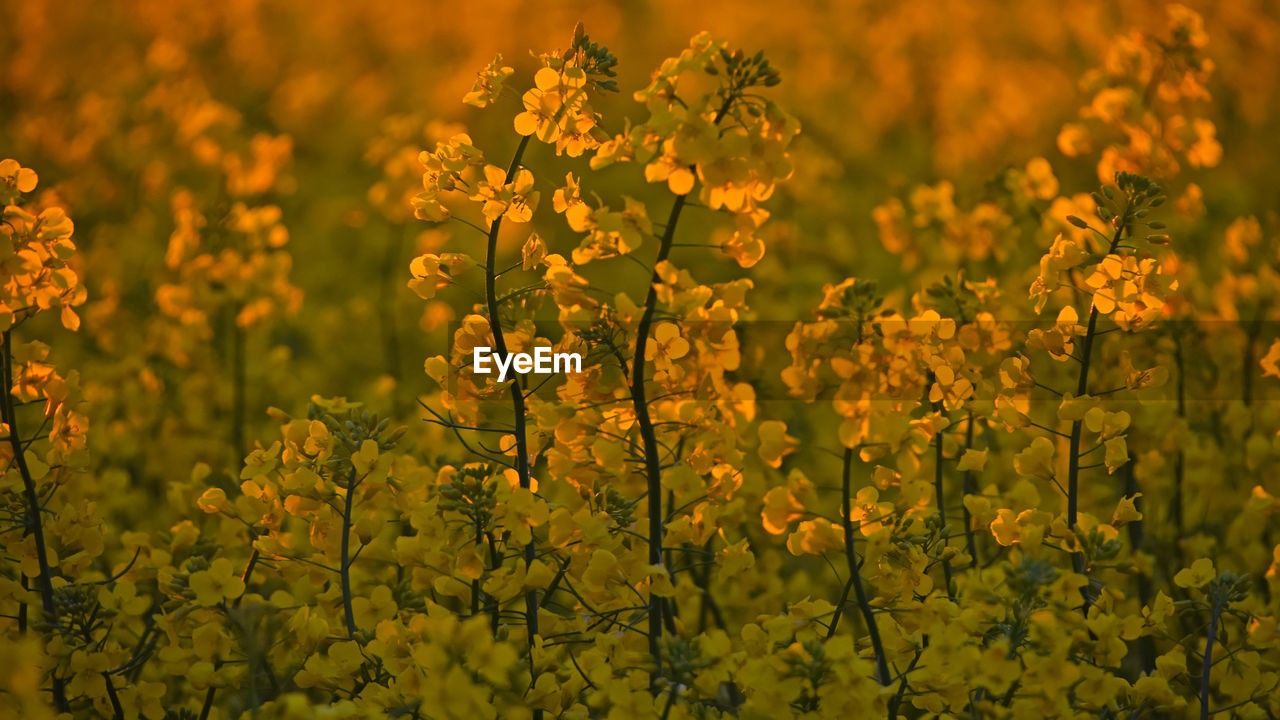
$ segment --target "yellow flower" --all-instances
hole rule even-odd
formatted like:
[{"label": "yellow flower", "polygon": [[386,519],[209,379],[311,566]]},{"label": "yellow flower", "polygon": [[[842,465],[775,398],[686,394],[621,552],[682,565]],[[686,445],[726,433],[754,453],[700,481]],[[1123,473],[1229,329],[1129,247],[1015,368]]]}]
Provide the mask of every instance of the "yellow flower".
[{"label": "yellow flower", "polygon": [[616,556],[608,550],[602,548],[596,550],[592,555],[585,571],[582,576],[583,583],[588,588],[596,592],[603,591],[618,571],[618,561]]},{"label": "yellow flower", "polygon": [[513,222],[520,223],[529,222],[538,204],[540,193],[534,190],[534,175],[526,168],[519,168],[510,182],[506,181],[506,171],[494,165],[485,165],[484,170],[484,179],[478,183],[476,192],[471,195],[471,199],[482,203],[482,212],[488,224],[495,222],[498,218],[505,217]]},{"label": "yellow flower", "polygon": [[840,549],[844,547],[844,541],[842,531],[836,525],[824,519],[804,521],[799,524],[796,531],[787,539],[787,547],[794,555],[809,554],[815,554],[820,555],[830,550]]},{"label": "yellow flower", "polygon": [[1138,493],[1132,496],[1124,497],[1120,500],[1114,513],[1111,523],[1113,525],[1121,525],[1130,522],[1135,522],[1141,520],[1144,516],[1135,508],[1135,502],[1137,498],[1142,496],[1142,493]]},{"label": "yellow flower", "polygon": [[421,298],[425,300],[433,298],[438,290],[448,285],[449,278],[440,272],[441,264],[439,256],[429,253],[416,257],[411,261],[410,268],[411,278],[408,282],[408,287]]},{"label": "yellow flower", "polygon": [[658,324],[654,330],[652,343],[648,343],[646,347],[646,361],[652,361],[660,357],[667,361],[679,359],[687,355],[690,349],[690,344],[681,334],[680,328],[672,323],[663,322]]},{"label": "yellow flower", "polygon": [[795,450],[798,445],[798,440],[787,433],[785,423],[775,420],[762,422],[758,429],[758,436],[759,440],[758,453],[761,459],[771,467],[776,468],[781,466],[782,458]]},{"label": "yellow flower", "polygon": [[392,595],[391,587],[380,585],[372,590],[367,597],[359,596],[352,599],[352,607],[357,627],[364,628],[375,628],[380,621],[390,619],[395,617],[399,609]]},{"label": "yellow flower", "polygon": [[491,63],[478,73],[476,80],[471,91],[464,96],[463,103],[480,108],[485,107],[496,99],[501,93],[505,86],[506,81],[514,72],[513,68],[502,65],[503,59],[499,52]]},{"label": "yellow flower", "polygon": [[1057,195],[1059,187],[1058,181],[1054,175],[1049,162],[1040,156],[1029,161],[1026,166],[1025,172],[1022,177],[1022,189],[1029,196],[1044,200],[1050,200]]},{"label": "yellow flower", "polygon": [[957,463],[957,469],[963,472],[971,471],[980,472],[982,471],[987,460],[988,451],[984,450],[966,449],[961,456]]},{"label": "yellow flower", "polygon": [[125,580],[116,581],[114,588],[108,589],[104,587],[99,590],[99,601],[105,610],[110,610],[128,616],[140,616],[150,607],[151,601],[147,596],[138,596],[136,585],[132,582]]},{"label": "yellow flower", "polygon": [[1181,569],[1174,577],[1174,581],[1179,587],[1188,588],[1200,588],[1214,578],[1216,574],[1213,562],[1207,558],[1200,558],[1193,562],[1190,568]]},{"label": "yellow flower", "polygon": [[32,192],[38,184],[38,176],[33,170],[21,167],[19,163],[12,159],[5,159],[0,162],[0,206],[12,204],[18,195]]},{"label": "yellow flower", "polygon": [[1053,443],[1049,439],[1042,437],[1037,437],[1032,441],[1031,445],[1015,455],[1013,462],[1015,471],[1024,476],[1046,478],[1054,475],[1053,463],[1052,463],[1055,450]]},{"label": "yellow flower", "polygon": [[532,537],[532,529],[547,522],[549,514],[548,505],[536,497],[530,489],[516,487],[511,489],[509,498],[505,504],[503,518],[505,526],[512,534],[513,541],[520,545],[527,544]]},{"label": "yellow flower", "polygon": [[1275,340],[1272,343],[1266,355],[1260,359],[1260,364],[1264,371],[1264,376],[1280,378],[1280,340]]},{"label": "yellow flower", "polygon": [[221,557],[214,560],[208,569],[195,572],[190,575],[189,586],[196,594],[196,601],[202,606],[213,606],[225,601],[237,598],[244,593],[245,587],[243,580],[236,574],[230,560]]}]

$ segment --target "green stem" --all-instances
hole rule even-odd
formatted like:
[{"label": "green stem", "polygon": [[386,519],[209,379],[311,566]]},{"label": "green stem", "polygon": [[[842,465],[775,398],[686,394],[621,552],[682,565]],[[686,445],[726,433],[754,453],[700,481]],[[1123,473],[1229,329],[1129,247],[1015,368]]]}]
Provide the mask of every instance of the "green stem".
[{"label": "green stem", "polygon": [[345,497],[340,552],[340,564],[339,568],[345,621],[349,638],[354,636],[357,630],[354,617],[353,604],[353,597],[351,587],[349,550],[354,498],[357,487],[354,466],[349,473]]},{"label": "green stem", "polygon": [[668,719],[673,708],[678,694],[678,686],[673,685],[661,716],[661,720],[668,720]]},{"label": "green stem", "polygon": [[[1139,657],[1144,671],[1149,674],[1155,671],[1156,650],[1153,637],[1145,635],[1138,640]],[[1145,541],[1143,519],[1128,523],[1128,530],[1131,547],[1135,553],[1142,549]],[[1146,572],[1141,572],[1136,575],[1139,602],[1144,606],[1150,605],[1152,592],[1151,578]],[[1139,490],[1135,471],[1136,459],[1126,464],[1121,470],[1125,480],[1125,495],[1135,497]],[[1135,498],[1135,508],[1140,511],[1141,498]]]},{"label": "green stem", "polygon": [[[1074,420],[1072,424],[1069,438],[1068,465],[1068,493],[1067,526],[1074,531],[1077,523],[1079,490],[1080,448],[1084,420]],[[1091,305],[1086,331],[1082,341],[1080,359],[1080,369],[1075,396],[1082,397],[1088,394],[1088,382],[1091,364],[1091,359],[1099,313],[1096,305]],[[1113,236],[1107,254],[1112,254],[1120,240],[1126,225],[1121,221]],[[1086,573],[1085,559],[1082,553],[1073,553],[1073,566],[1077,573]],[[1082,590],[1085,599],[1084,608],[1086,614],[1091,603],[1087,584]]]},{"label": "green stem", "polygon": [[[942,539],[942,547],[944,554],[947,546],[946,533],[946,511],[944,487],[944,450],[943,433],[940,431],[934,434],[935,458],[935,474],[934,481],[936,500],[940,521],[940,532]],[[952,572],[949,560],[943,559],[941,563],[944,576],[945,590],[948,597],[952,597]],[[936,376],[931,370],[927,377],[926,396],[930,391],[931,387],[936,381]],[[932,403],[932,409],[941,417],[944,409],[941,401]]]},{"label": "green stem", "polygon": [[[970,556],[970,568],[978,568],[978,556],[976,544],[976,536],[972,528],[972,517],[967,505],[962,504],[967,550]],[[972,470],[964,470],[962,477],[962,495],[976,494],[976,489]],[[972,449],[974,440],[974,417],[971,410],[968,415],[966,434],[966,450]]]},{"label": "green stem", "polygon": [[125,714],[116,689],[109,673],[103,671],[102,674],[108,696],[112,708],[114,720],[124,720]]},{"label": "green stem", "polygon": [[[852,585],[858,605],[867,626],[875,657],[879,684],[883,686],[889,685],[891,678],[883,645],[874,613],[862,581],[854,547],[854,526],[852,518],[852,500],[851,481],[853,457],[853,448],[846,448],[843,455],[842,478],[843,497],[842,502],[842,526],[844,534],[845,552],[849,575],[848,585]],[[837,615],[829,630],[828,639],[834,633],[838,619]]]},{"label": "green stem", "polygon": [[1210,715],[1209,709],[1210,677],[1212,665],[1212,653],[1222,609],[1220,603],[1213,606],[1211,621],[1208,630],[1205,648],[1203,656],[1203,663],[1200,684],[1200,694],[1201,709],[1200,716],[1201,720],[1207,720]]},{"label": "green stem", "polygon": [[[645,372],[647,345],[656,305],[657,286],[660,281],[656,268],[669,254],[675,229],[686,200],[687,195],[678,195],[675,200],[661,240],[644,306],[644,310],[637,329],[636,346],[631,375],[631,392],[645,459],[649,521],[649,551],[648,560],[651,565],[661,565],[663,525],[660,460],[659,448],[646,397]],[[649,617],[649,650],[655,664],[655,678],[661,674],[659,642],[663,632],[663,600],[651,595]]]}]

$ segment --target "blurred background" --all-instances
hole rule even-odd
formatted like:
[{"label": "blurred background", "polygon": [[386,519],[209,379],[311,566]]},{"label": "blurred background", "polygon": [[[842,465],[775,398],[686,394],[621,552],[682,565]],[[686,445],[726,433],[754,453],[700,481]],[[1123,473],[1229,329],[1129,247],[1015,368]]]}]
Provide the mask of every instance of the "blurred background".
[{"label": "blurred background", "polygon": [[[697,31],[708,30],[751,52],[762,48],[784,79],[770,96],[802,122],[793,178],[772,201],[767,255],[752,271],[758,320],[789,322],[809,316],[824,284],[851,275],[877,278],[887,293],[904,297],[951,271],[886,239],[873,211],[924,184],[968,207],[987,196],[1013,166],[1046,157],[1066,195],[1097,188],[1095,158],[1063,156],[1057,135],[1092,99],[1081,83],[1119,36],[1135,28],[1158,35],[1167,23],[1164,3],[1079,0],[835,2],[419,2],[311,0],[229,0],[219,2],[4,0],[0,30],[0,149],[41,174],[42,202],[64,204],[75,221],[89,299],[79,334],[23,327],[23,334],[49,342],[60,367],[80,369],[105,483],[158,488],[199,461],[215,468],[233,466],[266,426],[268,405],[298,413],[312,394],[348,396],[407,422],[415,417],[414,399],[429,389],[421,362],[446,344],[449,323],[470,310],[465,296],[444,294],[425,304],[405,287],[410,258],[427,251],[476,249],[469,230],[417,222],[407,202],[421,184],[417,152],[464,129],[500,163],[512,153],[514,99],[482,111],[460,103],[479,70],[500,53],[517,71],[515,88],[527,86],[537,53],[565,46],[577,21],[619,57],[619,94],[598,104],[609,132],[621,132],[621,118],[639,110],[631,95],[662,59],[677,54]],[[1181,252],[1212,254],[1230,220],[1252,213],[1273,234],[1280,195],[1276,178],[1280,3],[1263,0],[1188,3],[1203,15],[1213,63],[1211,117],[1224,155],[1215,168],[1185,168],[1171,197],[1193,182],[1203,188],[1203,219],[1181,227]],[[725,258],[691,253],[674,258],[706,282],[745,274]],[[1042,246],[1003,249],[996,260],[1033,276]],[[544,152],[528,162],[557,187],[568,165]],[[632,169],[613,170],[620,191],[657,199]],[[543,232],[554,251],[566,252],[578,242],[563,226]],[[682,232],[711,234],[713,224],[693,221]],[[520,239],[503,237],[514,259]]]}]

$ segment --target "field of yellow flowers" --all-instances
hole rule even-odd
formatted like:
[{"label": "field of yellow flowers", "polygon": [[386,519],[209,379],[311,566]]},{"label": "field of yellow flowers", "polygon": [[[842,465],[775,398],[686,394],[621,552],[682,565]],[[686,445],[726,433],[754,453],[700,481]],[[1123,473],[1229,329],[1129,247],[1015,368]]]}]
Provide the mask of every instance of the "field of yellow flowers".
[{"label": "field of yellow flowers", "polygon": [[[1280,50],[1280,6],[1271,0],[1104,0],[829,2],[242,0],[218,2],[8,0],[0,4],[0,465],[0,718],[363,719],[1280,718]],[[528,372],[524,357],[566,359],[554,372]]]}]

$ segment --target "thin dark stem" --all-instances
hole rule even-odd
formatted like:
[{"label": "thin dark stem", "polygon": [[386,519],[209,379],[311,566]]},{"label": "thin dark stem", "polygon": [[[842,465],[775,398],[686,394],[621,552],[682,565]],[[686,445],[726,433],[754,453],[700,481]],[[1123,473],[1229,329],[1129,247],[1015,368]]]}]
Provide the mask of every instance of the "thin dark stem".
[{"label": "thin dark stem", "polygon": [[[212,708],[216,692],[216,686],[210,686],[207,690],[200,714],[198,715],[199,720],[207,720]],[[242,582],[247,586],[252,573],[259,559],[260,555],[258,550],[254,547],[246,564],[245,569],[242,574]],[[232,607],[238,607],[243,595],[233,600]],[[254,541],[252,534],[251,536],[251,547]]]},{"label": "thin dark stem", "polygon": [[675,703],[678,693],[678,686],[673,685],[661,716],[661,720],[668,720],[669,717]]},{"label": "thin dark stem", "polygon": [[[944,484],[944,450],[943,433],[940,431],[934,434],[935,456],[935,474],[934,481],[936,500],[940,523],[940,527],[945,529],[947,523]],[[944,558],[940,561],[943,571],[946,595],[952,598],[952,572],[949,560]],[[936,377],[931,370],[928,374],[925,392],[927,396],[932,386],[936,381]],[[941,401],[932,403],[932,409],[941,417],[944,409]],[[945,555],[946,547],[946,533],[942,531],[942,548]]]},{"label": "thin dark stem", "polygon": [[[3,332],[4,355],[3,360],[3,390],[0,394],[0,408],[3,412],[3,418],[8,426],[8,438],[12,447],[14,462],[22,478],[28,515],[26,519],[27,531],[34,535],[40,574],[37,583],[45,622],[53,624],[56,620],[56,610],[52,580],[52,571],[45,542],[42,513],[43,509],[23,449],[12,395],[13,381],[12,335],[10,329]],[[69,712],[63,679],[57,676],[55,668],[52,674],[54,701],[59,712]]]},{"label": "thin dark stem", "polygon": [[1262,316],[1263,308],[1258,308],[1258,315],[1249,323],[1242,360],[1243,364],[1241,373],[1242,377],[1242,384],[1241,391],[1243,404],[1248,408],[1253,402],[1253,376],[1256,371],[1255,358],[1255,346],[1262,329]]},{"label": "thin dark stem", "polygon": [[[657,304],[657,288],[661,280],[657,268],[669,256],[680,215],[687,201],[687,194],[676,196],[662,234],[644,303],[644,309],[637,328],[635,352],[630,376],[633,405],[644,452],[649,518],[649,564],[662,566],[662,541],[663,529],[661,467],[659,445],[646,398],[645,371],[647,346]],[[651,678],[651,690],[656,687],[655,681],[663,673],[659,645],[662,634],[664,605],[662,598],[651,595],[649,614],[649,649],[655,668]],[[718,125],[728,111],[733,98],[730,92],[713,120],[713,125]]]},{"label": "thin dark stem", "polygon": [[[856,572],[851,574],[844,584],[833,615],[826,637],[829,641],[834,635],[838,627],[851,592],[857,575]],[[833,573],[835,569],[832,565]]]},{"label": "thin dark stem", "polygon": [[[1149,674],[1155,671],[1156,650],[1153,637],[1145,635],[1138,640],[1139,655],[1144,671]],[[1125,480],[1125,496],[1135,497],[1135,508],[1140,510],[1141,498],[1136,498],[1138,491],[1135,469],[1136,461],[1130,461],[1121,470]],[[1131,547],[1135,553],[1141,550],[1144,544],[1144,523],[1142,519],[1128,523],[1128,530]],[[1150,576],[1143,571],[1136,575],[1139,602],[1145,607],[1151,602],[1152,588]]]},{"label": "thin dark stem", "polygon": [[354,637],[357,630],[354,616],[350,574],[351,561],[349,552],[354,498],[357,486],[355,470],[353,466],[349,474],[344,507],[340,554],[340,577],[346,627],[349,637]]},{"label": "thin dark stem", "polygon": [[[854,526],[852,518],[852,498],[851,481],[853,458],[853,449],[846,448],[843,455],[842,480],[843,495],[842,504],[842,526],[844,534],[846,560],[850,576],[848,581],[854,589],[857,602],[867,626],[876,661],[879,685],[884,686],[890,685],[891,678],[883,645],[874,613],[863,585],[853,544],[854,540]],[[828,637],[835,633],[837,617],[830,627]]]},{"label": "thin dark stem", "polygon": [[[471,617],[479,615],[481,611],[481,596],[482,592],[480,578],[472,579],[471,588],[472,592],[471,603]],[[479,521],[479,516],[477,513],[475,525],[475,537],[474,541],[476,546],[480,546],[483,542],[483,530]],[[495,618],[497,613],[497,608],[495,608]]]},{"label": "thin dark stem", "polygon": [[1210,715],[1209,709],[1210,677],[1212,666],[1212,653],[1222,609],[1221,604],[1214,604],[1211,620],[1208,630],[1205,646],[1200,684],[1200,693],[1201,709],[1200,716],[1201,720],[1207,720]]},{"label": "thin dark stem", "polygon": [[[496,291],[496,261],[498,237],[502,222],[500,217],[493,221],[488,233],[485,272],[485,298],[491,332],[493,336],[495,352],[502,356],[509,355],[501,323],[499,301]],[[513,409],[516,459],[515,465],[521,489],[531,489],[531,473],[526,426],[526,407],[524,394],[519,382],[514,380],[508,385]],[[531,589],[525,594],[526,617],[531,667],[533,662],[533,649],[538,631],[538,613],[539,603],[537,591]],[[509,184],[514,180],[524,154],[529,144],[531,136],[524,136],[519,144],[506,173],[505,182]],[[531,538],[524,550],[526,567],[530,566],[536,557],[535,541]],[[533,714],[534,720],[540,720],[543,711],[536,708]]]},{"label": "thin dark stem", "polygon": [[211,710],[215,696],[215,687],[210,686],[206,693],[205,699],[202,708],[201,712],[198,717],[198,720],[207,720]]},{"label": "thin dark stem", "polygon": [[[722,611],[714,597],[711,586],[711,580],[714,564],[708,563],[701,574],[693,573],[695,581],[702,593],[702,601],[700,605],[700,632],[705,630],[706,614],[710,613],[717,628],[724,630],[727,626],[725,618]],[[714,539],[708,539],[703,549],[709,552]]]},{"label": "thin dark stem", "polygon": [[[972,518],[968,507],[962,503],[963,517],[964,521],[967,550],[970,556],[970,567],[975,569],[978,565],[978,557],[976,543],[976,536],[972,528]],[[973,474],[971,470],[964,470],[962,477],[962,491],[964,495],[975,494],[976,490]],[[974,418],[971,410],[968,415],[966,434],[966,450],[973,449],[974,433]]]},{"label": "thin dark stem", "polygon": [[103,671],[102,674],[108,696],[112,708],[114,720],[124,720],[125,714],[113,681],[109,673]]},{"label": "thin dark stem", "polygon": [[[1080,446],[1084,420],[1075,420],[1072,424],[1069,439],[1067,496],[1068,494],[1067,526],[1074,530],[1077,523],[1079,492]],[[1082,397],[1088,394],[1088,384],[1092,353],[1099,313],[1096,306],[1091,306],[1086,332],[1082,341],[1080,357],[1080,369],[1075,396]],[[1112,237],[1107,254],[1113,253],[1126,226],[1122,221]],[[1073,554],[1073,563],[1075,571],[1082,574],[1086,572],[1084,555],[1078,552]],[[1091,603],[1088,589],[1086,585],[1082,590],[1084,594],[1084,610],[1086,614]]]},{"label": "thin dark stem", "polygon": [[[651,278],[644,305],[644,310],[637,329],[636,346],[631,373],[631,392],[644,454],[647,483],[649,522],[649,564],[662,565],[661,551],[663,526],[660,458],[659,447],[646,399],[645,372],[647,345],[656,305],[657,284],[661,281],[656,270]],[[656,667],[654,677],[662,675],[659,643],[663,630],[663,600],[659,597],[651,596],[649,618],[649,649]],[[669,253],[674,232],[686,199],[685,195],[676,196],[660,245],[655,262],[655,266],[666,260]]]},{"label": "thin dark stem", "polygon": [[[19,604],[18,617],[19,634],[25,634],[28,622],[28,605],[24,602]],[[20,573],[20,585],[23,591],[29,590],[29,584],[26,575]]]},{"label": "thin dark stem", "polygon": [[895,695],[889,702],[889,720],[896,720],[903,700],[908,687],[908,680],[909,674],[917,665],[922,655],[922,650],[917,650],[909,666],[901,675],[899,687]]}]

